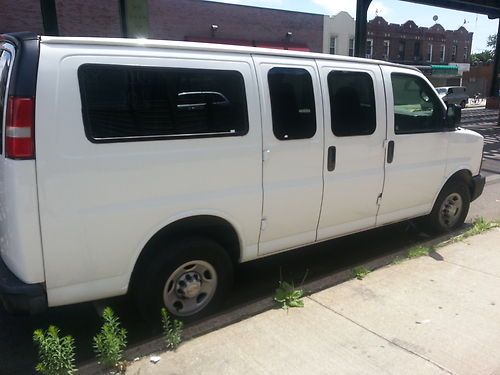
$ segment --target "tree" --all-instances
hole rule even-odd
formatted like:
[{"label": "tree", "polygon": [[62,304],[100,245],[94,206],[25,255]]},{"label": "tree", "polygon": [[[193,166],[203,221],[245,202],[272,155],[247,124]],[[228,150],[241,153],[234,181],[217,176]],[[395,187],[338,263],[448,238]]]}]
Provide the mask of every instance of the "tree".
[{"label": "tree", "polygon": [[491,49],[487,49],[481,52],[473,54],[471,54],[471,63],[474,65],[482,63],[490,63],[494,62],[497,39],[497,36],[498,35],[494,34],[489,36],[487,42],[487,46]]},{"label": "tree", "polygon": [[497,35],[495,34],[488,36],[487,44],[487,48],[488,47],[492,48],[493,55],[495,53],[497,42]]},{"label": "tree", "polygon": [[474,65],[481,63],[489,63],[493,62],[494,58],[494,52],[490,50],[486,50],[479,53],[471,54],[471,63]]}]

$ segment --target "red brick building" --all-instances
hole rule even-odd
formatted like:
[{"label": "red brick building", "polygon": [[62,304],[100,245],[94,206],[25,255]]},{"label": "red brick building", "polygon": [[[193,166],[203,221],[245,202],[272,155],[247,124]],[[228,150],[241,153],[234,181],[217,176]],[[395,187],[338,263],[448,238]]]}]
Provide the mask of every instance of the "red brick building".
[{"label": "red brick building", "polygon": [[[305,50],[321,52],[323,39],[323,16],[321,15],[211,2],[198,0],[56,0],[56,10],[60,36],[102,36],[107,37],[136,36],[160,39],[202,41]],[[2,15],[0,19],[0,33],[18,31],[32,31],[43,35],[43,25],[39,0],[0,0]]]},{"label": "red brick building", "polygon": [[367,50],[366,54],[374,58],[415,65],[436,64],[445,65],[451,63],[469,63],[473,34],[462,27],[454,31],[444,29],[440,24],[436,24],[429,28],[417,26],[414,22],[410,20],[403,24],[388,23],[384,18],[378,16],[368,22]]}]

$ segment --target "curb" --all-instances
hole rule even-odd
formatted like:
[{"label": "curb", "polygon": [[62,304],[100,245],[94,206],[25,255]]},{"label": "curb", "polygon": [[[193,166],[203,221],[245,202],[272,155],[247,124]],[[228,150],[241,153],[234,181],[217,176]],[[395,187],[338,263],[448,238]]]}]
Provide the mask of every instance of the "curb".
[{"label": "curb", "polygon": [[[327,276],[304,283],[303,288],[305,297],[323,290],[340,284],[353,279],[352,270],[354,267],[363,266],[372,271],[382,268],[391,264],[395,259],[405,259],[409,250],[417,246],[426,246],[431,247],[441,243],[462,233],[468,229],[471,225],[467,225],[459,230],[436,237],[422,242],[418,242],[404,247],[393,253],[357,264],[353,264],[348,268],[339,271]],[[236,307],[199,322],[190,325],[185,328],[183,334],[183,342],[190,340],[244,320],[277,307],[270,294],[268,297],[263,297],[252,301],[242,306]],[[124,352],[124,358],[132,362],[134,358],[145,357],[154,353],[162,353],[166,351],[164,340],[161,334],[133,345]],[[91,375],[106,374],[95,360],[81,364],[78,369],[79,373],[85,375]]]}]

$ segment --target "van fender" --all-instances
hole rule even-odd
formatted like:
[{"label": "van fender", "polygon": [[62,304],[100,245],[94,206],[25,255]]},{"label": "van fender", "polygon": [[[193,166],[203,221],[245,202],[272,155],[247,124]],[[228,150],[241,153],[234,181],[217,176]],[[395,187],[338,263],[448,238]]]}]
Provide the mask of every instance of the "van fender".
[{"label": "van fender", "polygon": [[471,165],[465,164],[463,165],[459,165],[452,169],[447,172],[443,178],[441,185],[437,191],[434,198],[432,203],[431,210],[434,206],[436,201],[444,186],[452,179],[456,177],[463,179],[470,185],[472,178]]},{"label": "van fender", "polygon": [[203,216],[207,216],[223,220],[233,228],[238,238],[238,241],[241,259],[245,243],[242,229],[235,218],[222,211],[206,209],[207,210],[195,210],[178,213],[164,220],[151,229],[138,245],[131,258],[127,274],[125,279],[128,281],[124,289],[128,290],[134,270],[141,255],[151,241],[159,232],[176,223],[184,219],[186,219]]}]

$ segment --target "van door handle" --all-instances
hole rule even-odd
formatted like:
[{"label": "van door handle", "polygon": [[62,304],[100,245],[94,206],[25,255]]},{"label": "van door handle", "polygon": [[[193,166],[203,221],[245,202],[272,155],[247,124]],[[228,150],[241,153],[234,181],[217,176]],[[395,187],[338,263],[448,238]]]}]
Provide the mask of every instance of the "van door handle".
[{"label": "van door handle", "polygon": [[328,171],[332,171],[335,169],[336,163],[336,148],[335,146],[331,146],[328,148],[328,152],[327,167]]},{"label": "van door handle", "polygon": [[388,142],[387,157],[387,163],[392,163],[394,156],[394,140],[393,142],[392,140]]}]

